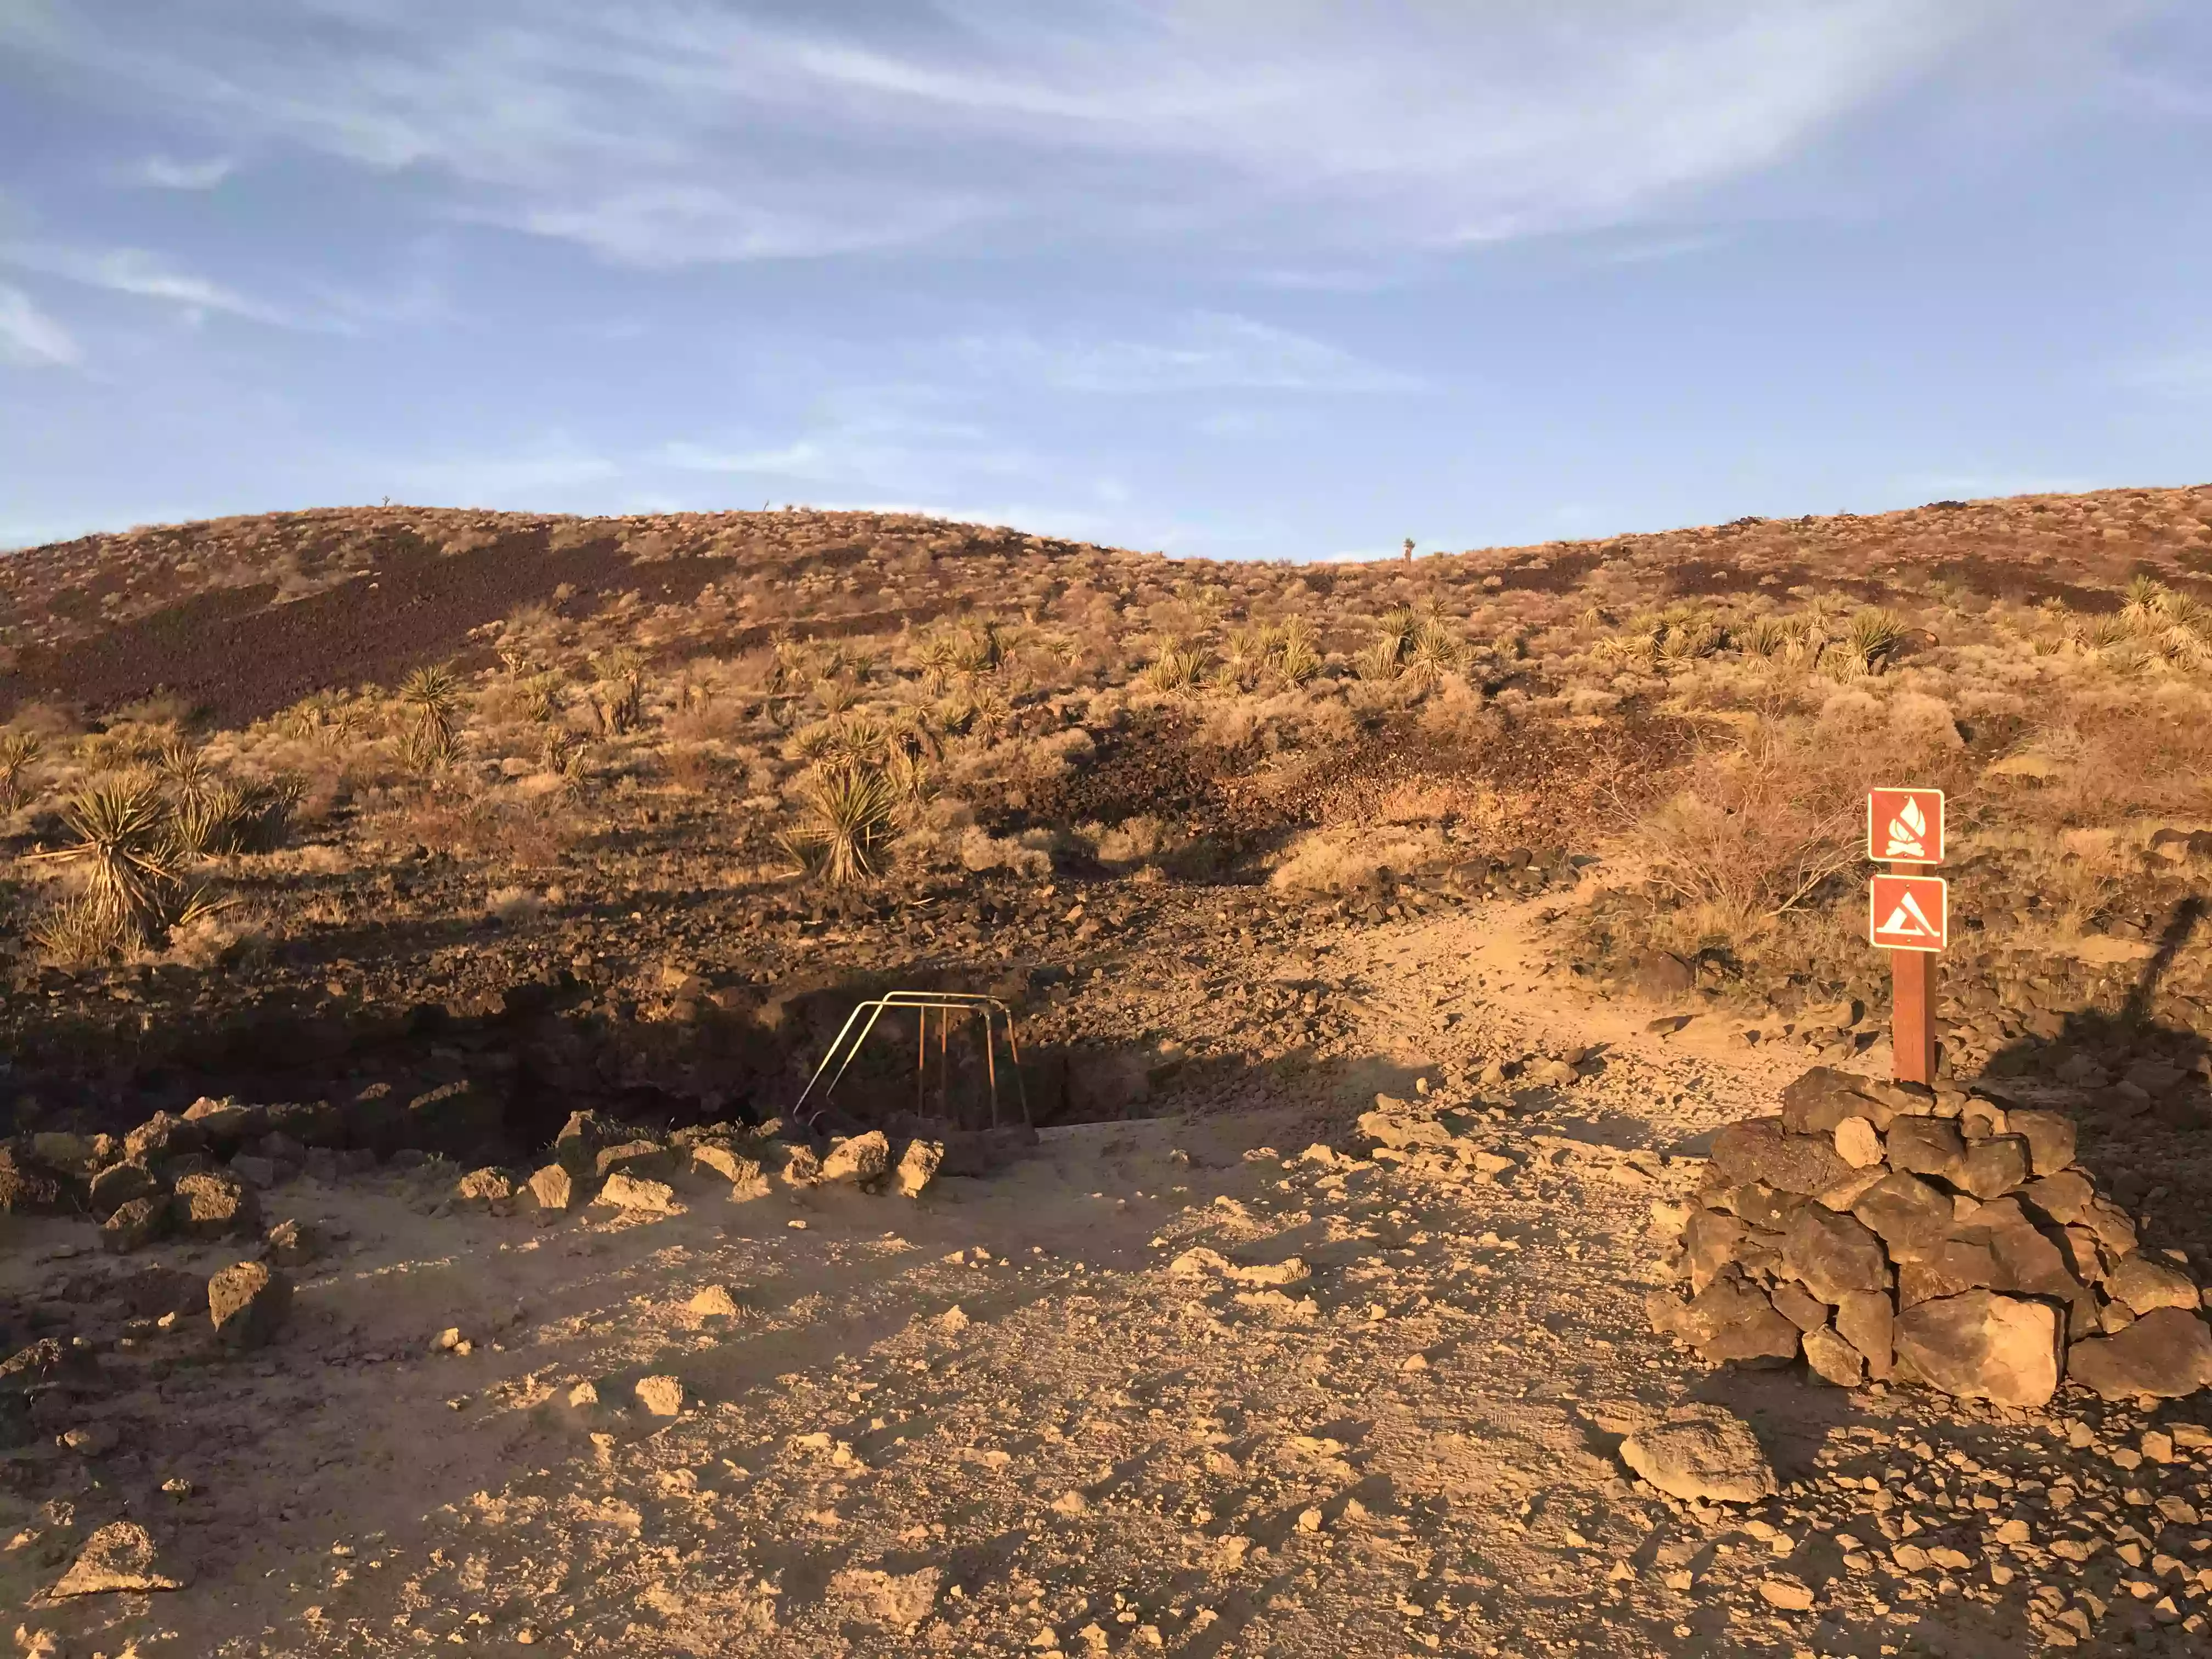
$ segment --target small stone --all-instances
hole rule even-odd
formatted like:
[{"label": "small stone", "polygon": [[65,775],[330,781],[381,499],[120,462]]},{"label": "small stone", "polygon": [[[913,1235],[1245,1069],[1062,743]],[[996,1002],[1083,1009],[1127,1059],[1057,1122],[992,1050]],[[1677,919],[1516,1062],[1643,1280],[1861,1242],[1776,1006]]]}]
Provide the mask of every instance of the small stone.
[{"label": "small stone", "polygon": [[1893,1122],[1887,1137],[1887,1161],[1893,1170],[1910,1175],[1929,1175],[1955,1182],[1966,1158],[1966,1143],[1954,1122],[1931,1117],[1905,1117]]},{"label": "small stone", "polygon": [[1684,1407],[1663,1425],[1628,1436],[1620,1449],[1624,1463],[1660,1491],[1686,1501],[1753,1503],[1773,1495],[1777,1489],[1773,1473],[1754,1433],[1741,1418],[1717,1406]]},{"label": "small stone", "polygon": [[1827,1325],[1831,1306],[1797,1284],[1784,1280],[1771,1292],[1771,1300],[1775,1309],[1802,1332],[1808,1333],[1820,1330]]},{"label": "small stone", "polygon": [[2075,1345],[2067,1356],[2069,1376],[2110,1401],[2138,1397],[2180,1398],[2212,1384],[2212,1334],[2199,1317],[2179,1309],[2166,1307],[2147,1313],[2116,1335],[2087,1339]]},{"label": "small stone", "polygon": [[654,1375],[639,1378],[633,1390],[638,1401],[650,1414],[659,1417],[675,1417],[681,1413],[684,1401],[684,1390],[679,1378],[666,1375]]},{"label": "small stone", "polygon": [[1761,1579],[1758,1588],[1761,1597],[1773,1607],[1786,1611],[1803,1612],[1811,1609],[1815,1600],[1813,1590],[1798,1579],[1788,1577],[1768,1577]]},{"label": "small stone", "polygon": [[594,1202],[630,1212],[675,1215],[684,1213],[684,1206],[677,1202],[673,1188],[665,1182],[639,1179],[619,1173],[609,1178],[602,1187]]},{"label": "small stone", "polygon": [[108,1165],[92,1177],[88,1192],[88,1206],[94,1217],[106,1218],[124,1203],[162,1193],[161,1184],[147,1162],[127,1160]]},{"label": "small stone", "polygon": [[258,1154],[240,1152],[230,1160],[230,1170],[233,1174],[249,1186],[258,1190],[267,1190],[275,1187],[283,1176],[285,1170],[276,1161]]},{"label": "small stone", "polygon": [[740,1309],[732,1294],[726,1286],[718,1284],[706,1286],[694,1295],[686,1304],[688,1310],[696,1316],[734,1318],[739,1316]]},{"label": "small stone", "polygon": [[836,1141],[821,1166],[820,1180],[825,1183],[860,1184],[874,1181],[884,1176],[890,1167],[890,1147],[887,1137],[879,1130]]},{"label": "small stone", "polygon": [[1884,1158],[1883,1141],[1872,1122],[1864,1117],[1845,1117],[1835,1126],[1832,1137],[1837,1152],[1851,1168],[1863,1170],[1881,1164]]},{"label": "small stone", "polygon": [[1875,1129],[1885,1128],[1895,1115],[1893,1108],[1861,1092],[1868,1079],[1826,1066],[1814,1066],[1784,1088],[1781,1094],[1782,1123],[1790,1133],[1802,1134],[1828,1134],[1852,1118],[1870,1121]]},{"label": "small stone", "polygon": [[1780,1118],[1762,1118],[1729,1125],[1714,1136],[1710,1159],[1732,1183],[1740,1184],[1758,1182],[1780,1191],[1809,1196],[1829,1188],[1852,1172],[1850,1167],[1838,1154],[1828,1135],[1795,1135],[1785,1133]]},{"label": "small stone", "polygon": [[1783,1253],[1790,1270],[1823,1302],[1837,1305],[1851,1292],[1886,1290],[1889,1283],[1888,1264],[1881,1241],[1859,1219],[1816,1205],[1807,1206],[1792,1222]]},{"label": "small stone", "polygon": [[2071,1165],[2076,1152],[2076,1127],[2070,1119],[2050,1111],[2014,1109],[2007,1113],[2007,1129],[2028,1141],[2033,1176],[2039,1178],[2055,1175]]},{"label": "small stone", "polygon": [[511,1207],[517,1194],[514,1181],[504,1171],[493,1166],[475,1170],[462,1176],[455,1187],[454,1198],[458,1205],[504,1214]]},{"label": "small stone", "polygon": [[1881,1239],[1892,1259],[1900,1261],[1913,1260],[1938,1248],[1948,1235],[1954,1216],[1950,1199],[1936,1187],[1909,1173],[1892,1172],[1870,1188],[1852,1208],[1850,1214]]},{"label": "small stone", "polygon": [[1854,1292],[1841,1299],[1835,1321],[1835,1330],[1865,1359],[1869,1380],[1886,1381],[1893,1372],[1894,1308],[1889,1295],[1884,1291]]},{"label": "small stone", "polygon": [[145,1528],[133,1521],[116,1521],[94,1531],[50,1594],[58,1598],[118,1592],[147,1592],[176,1590],[184,1588],[187,1581],[176,1569],[165,1561]]},{"label": "small stone", "polygon": [[172,1198],[173,1215],[178,1231],[194,1239],[210,1240],[258,1232],[260,1223],[259,1206],[252,1193],[234,1176],[209,1170],[179,1177]]},{"label": "small stone", "polygon": [[165,1112],[159,1112],[124,1137],[123,1149],[125,1160],[152,1164],[184,1154],[203,1151],[209,1136],[205,1124]]},{"label": "small stone", "polygon": [[562,1164],[556,1163],[543,1166],[532,1175],[526,1185],[530,1196],[540,1211],[548,1213],[564,1213],[574,1206],[577,1195],[576,1177]]},{"label": "small stone", "polygon": [[2139,1254],[2125,1258],[2107,1278],[2104,1287],[2109,1296],[2124,1304],[2139,1316],[2165,1307],[2195,1311],[2200,1305],[2200,1294],[2195,1282],[2179,1267]]},{"label": "small stone", "polygon": [[291,1218],[278,1221],[268,1232],[264,1242],[267,1258],[283,1267],[299,1267],[313,1261],[323,1254],[326,1245],[319,1231],[311,1224]]},{"label": "small stone", "polygon": [[2020,1194],[2024,1201],[2061,1225],[2071,1225],[2084,1221],[2095,1198],[2094,1189],[2087,1177],[2078,1170],[2065,1170],[2032,1182]]},{"label": "small stone", "polygon": [[727,1141],[707,1140],[696,1143],[691,1149],[691,1158],[695,1168],[707,1170],[728,1181],[733,1185],[748,1184],[761,1178],[761,1166],[756,1160],[740,1154]]},{"label": "small stone", "polygon": [[102,1249],[111,1254],[130,1254],[167,1233],[173,1220],[171,1205],[166,1195],[150,1195],[133,1199],[118,1206],[101,1224],[99,1239]]},{"label": "small stone", "polygon": [[899,1194],[911,1198],[919,1196],[934,1179],[945,1155],[942,1141],[916,1139],[908,1142],[894,1169],[894,1185]]},{"label": "small stone", "polygon": [[1814,1373],[1836,1386],[1847,1389],[1859,1387],[1866,1369],[1866,1359],[1850,1342],[1832,1329],[1823,1328],[1807,1331],[1802,1343],[1808,1364]]},{"label": "small stone", "polygon": [[793,1145],[781,1149],[782,1161],[778,1173],[787,1184],[794,1187],[808,1187],[819,1183],[822,1173],[822,1161],[810,1146]]},{"label": "small stone", "polygon": [[2006,1135],[1969,1143],[1955,1178],[1957,1184],[1978,1199],[1991,1200],[2019,1188],[2030,1179],[2030,1144],[2021,1136]]},{"label": "small stone", "polygon": [[222,1269],[212,1276],[208,1285],[210,1317],[218,1337],[229,1347],[243,1349],[264,1346],[283,1325],[289,1311],[292,1285],[289,1276],[261,1261],[245,1261]]}]

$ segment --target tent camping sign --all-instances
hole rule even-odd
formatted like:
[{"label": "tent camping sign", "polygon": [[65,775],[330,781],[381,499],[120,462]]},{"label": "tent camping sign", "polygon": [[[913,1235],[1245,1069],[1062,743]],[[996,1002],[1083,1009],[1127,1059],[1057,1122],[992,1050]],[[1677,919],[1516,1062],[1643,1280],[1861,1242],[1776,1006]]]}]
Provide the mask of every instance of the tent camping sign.
[{"label": "tent camping sign", "polygon": [[1910,787],[1871,788],[1868,800],[1868,856],[1889,871],[1871,875],[1869,890],[1869,936],[1871,945],[1890,953],[1893,980],[1893,1074],[1899,1081],[1932,1085],[1938,1062],[1934,1022],[1936,961],[1948,940],[1948,883],[1927,871],[1945,858],[1945,798],[1942,790]]}]

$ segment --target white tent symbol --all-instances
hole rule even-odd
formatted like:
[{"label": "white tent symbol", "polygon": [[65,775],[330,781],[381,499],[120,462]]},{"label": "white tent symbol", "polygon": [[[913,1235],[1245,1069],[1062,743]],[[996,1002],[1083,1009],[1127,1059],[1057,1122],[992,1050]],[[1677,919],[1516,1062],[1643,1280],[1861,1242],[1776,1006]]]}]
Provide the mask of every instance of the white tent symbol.
[{"label": "white tent symbol", "polygon": [[1917,799],[1908,797],[1903,808],[1893,819],[1887,830],[1887,839],[1883,858],[1907,860],[1923,860],[1926,856],[1924,841],[1928,828],[1927,818]]},{"label": "white tent symbol", "polygon": [[1893,908],[1889,917],[1877,931],[1881,934],[1897,938],[1936,939],[1940,937],[1939,930],[1930,923],[1913,894],[1908,890]]}]

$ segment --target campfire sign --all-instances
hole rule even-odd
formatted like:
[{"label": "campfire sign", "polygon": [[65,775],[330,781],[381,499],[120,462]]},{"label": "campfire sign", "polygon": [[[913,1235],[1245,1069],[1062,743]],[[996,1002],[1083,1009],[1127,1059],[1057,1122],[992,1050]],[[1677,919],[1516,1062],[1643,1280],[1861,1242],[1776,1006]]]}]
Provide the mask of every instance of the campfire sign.
[{"label": "campfire sign", "polygon": [[1944,861],[1944,794],[1941,790],[1919,788],[1875,788],[1869,793],[1869,857],[1875,861],[1934,864]]}]

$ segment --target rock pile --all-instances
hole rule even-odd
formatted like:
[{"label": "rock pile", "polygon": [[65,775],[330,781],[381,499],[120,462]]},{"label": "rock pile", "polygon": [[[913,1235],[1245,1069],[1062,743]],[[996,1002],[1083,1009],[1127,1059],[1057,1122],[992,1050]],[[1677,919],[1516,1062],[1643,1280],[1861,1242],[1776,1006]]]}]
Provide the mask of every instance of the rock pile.
[{"label": "rock pile", "polygon": [[668,1132],[617,1122],[592,1111],[574,1113],[552,1146],[550,1161],[534,1170],[480,1162],[500,1133],[496,1101],[453,1084],[406,1101],[374,1089],[343,1109],[323,1102],[253,1105],[204,1097],[179,1115],[161,1112],[125,1136],[45,1132],[0,1141],[0,1212],[88,1215],[100,1224],[102,1248],[125,1255],[169,1237],[200,1242],[262,1238],[261,1193],[305,1175],[330,1182],[380,1167],[415,1168],[442,1157],[466,1170],[451,1194],[453,1205],[503,1214],[528,1210],[555,1216],[589,1201],[672,1213],[681,1208],[668,1179],[684,1170],[729,1182],[733,1197],[765,1194],[770,1175],[793,1184],[842,1183],[916,1197],[937,1176],[978,1168],[983,1149],[915,1134],[895,1143],[880,1130],[835,1141],[825,1155],[781,1138],[781,1125],[720,1123]]},{"label": "rock pile", "polygon": [[2014,1407],[2041,1407],[2067,1378],[2111,1400],[2179,1398],[2212,1385],[2212,1340],[2198,1287],[2179,1254],[2142,1250],[2136,1222],[2077,1166],[2072,1121],[1942,1086],[1933,1091],[1815,1066],[1783,1091],[1781,1115],[1737,1122],[1717,1134],[1695,1206],[1673,1206],[1680,1236],[1668,1263],[1687,1288],[1653,1291],[1648,1305],[1655,1327],[1688,1343],[1710,1362],[1784,1366],[1802,1356],[1814,1373],[1844,1388],[1891,1378]]}]

